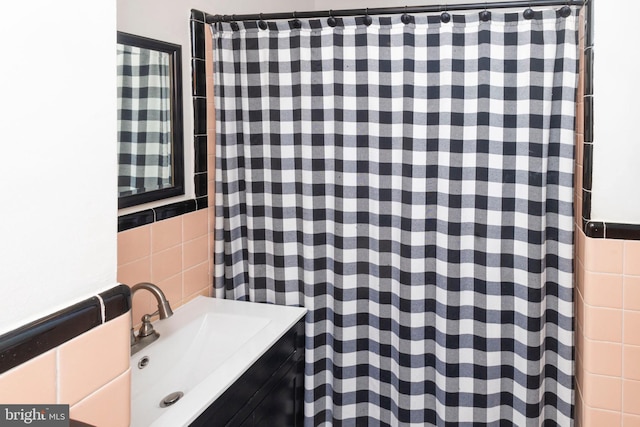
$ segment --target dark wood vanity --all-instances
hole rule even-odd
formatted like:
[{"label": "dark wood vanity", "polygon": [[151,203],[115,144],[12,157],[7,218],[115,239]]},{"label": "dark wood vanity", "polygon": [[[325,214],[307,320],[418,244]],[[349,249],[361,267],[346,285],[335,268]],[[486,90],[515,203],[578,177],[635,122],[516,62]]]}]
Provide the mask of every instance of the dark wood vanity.
[{"label": "dark wood vanity", "polygon": [[190,425],[194,427],[200,426],[215,427],[221,426],[264,427],[302,427],[303,420],[304,389],[303,385],[304,363],[304,320],[300,320],[264,354]]}]

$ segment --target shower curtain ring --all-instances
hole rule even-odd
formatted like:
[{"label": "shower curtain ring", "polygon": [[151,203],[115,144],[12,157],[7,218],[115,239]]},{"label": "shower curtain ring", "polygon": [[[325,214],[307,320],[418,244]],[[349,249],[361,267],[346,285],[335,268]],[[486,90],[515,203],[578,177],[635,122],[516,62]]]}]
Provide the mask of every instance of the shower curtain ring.
[{"label": "shower curtain ring", "polygon": [[333,10],[331,8],[330,12],[330,16],[327,21],[327,22],[330,27],[334,27],[337,25],[337,21],[334,16]]},{"label": "shower curtain ring", "polygon": [[214,17],[213,22],[213,26],[216,30],[221,31],[222,29],[222,16],[218,14],[217,13]]},{"label": "shower curtain ring", "polygon": [[239,29],[239,25],[236,20],[236,16],[235,13],[232,17],[231,27],[233,31],[238,31]]},{"label": "shower curtain ring", "polygon": [[370,26],[372,23],[372,19],[369,15],[369,10],[367,7],[366,9],[364,22],[366,26]]},{"label": "shower curtain ring", "polygon": [[534,18],[535,14],[534,10],[531,7],[530,1],[529,3],[529,7],[524,11],[523,15],[526,20],[530,20]]},{"label": "shower curtain ring", "polygon": [[441,13],[441,17],[440,18],[442,23],[447,23],[451,21],[451,15],[448,13],[447,8],[448,10],[446,3],[444,6],[444,12]]},{"label": "shower curtain ring", "polygon": [[564,19],[565,18],[569,17],[572,13],[572,11],[569,5],[569,1],[567,0],[565,2],[565,6],[563,6],[560,10],[560,17],[561,15]]},{"label": "shower curtain ring", "polygon": [[401,21],[406,25],[410,24],[411,22],[411,18],[407,12],[407,7],[405,4],[403,16],[402,14],[401,19]]},{"label": "shower curtain ring", "polygon": [[295,10],[293,13],[293,27],[297,29],[300,29],[302,25],[301,21],[297,18],[297,13]]},{"label": "shower curtain ring", "polygon": [[259,28],[263,30],[266,30],[268,27],[267,23],[265,22],[263,17],[263,13],[260,13],[259,15],[260,19],[258,23]]},{"label": "shower curtain ring", "polygon": [[485,2],[485,7],[483,11],[481,12],[480,13],[480,17],[481,21],[485,22],[489,21],[491,17],[491,13],[487,10],[487,2]]}]

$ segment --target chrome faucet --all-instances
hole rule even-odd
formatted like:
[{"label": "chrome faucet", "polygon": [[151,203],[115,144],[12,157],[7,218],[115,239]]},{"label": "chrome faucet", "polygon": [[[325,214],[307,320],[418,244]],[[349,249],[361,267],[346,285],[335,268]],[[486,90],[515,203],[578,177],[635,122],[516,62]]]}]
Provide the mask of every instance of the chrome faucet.
[{"label": "chrome faucet", "polygon": [[131,356],[159,338],[159,333],[155,331],[151,322],[151,317],[159,313],[159,320],[165,319],[173,315],[170,305],[161,289],[152,283],[142,282],[135,285],[131,288],[131,297],[138,291],[142,289],[150,291],[157,301],[158,310],[151,314],[146,314],[141,317],[142,324],[136,336],[132,325],[131,330]]}]

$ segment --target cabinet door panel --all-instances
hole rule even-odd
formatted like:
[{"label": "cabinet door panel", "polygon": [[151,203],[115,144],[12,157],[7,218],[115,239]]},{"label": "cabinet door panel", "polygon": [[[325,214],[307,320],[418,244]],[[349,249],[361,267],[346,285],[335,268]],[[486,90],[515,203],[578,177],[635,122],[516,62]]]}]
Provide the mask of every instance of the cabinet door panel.
[{"label": "cabinet door panel", "polygon": [[[205,426],[210,427],[233,427],[237,426],[246,427],[253,427],[257,419],[262,419],[263,415],[256,416],[256,409],[268,404],[273,400],[273,404],[279,405],[278,410],[274,409],[276,417],[273,424],[259,424],[272,427],[302,425],[297,419],[301,419],[302,386],[301,379],[304,361],[304,321],[302,320],[293,327],[233,384],[208,408],[192,423],[191,427]],[[292,424],[288,424],[290,419],[294,420]],[[291,401],[285,404],[285,398]]]},{"label": "cabinet door panel", "polygon": [[271,427],[275,426],[292,427],[296,427],[296,387],[295,366],[289,372],[271,391],[269,394],[254,411],[253,426],[258,427]]}]

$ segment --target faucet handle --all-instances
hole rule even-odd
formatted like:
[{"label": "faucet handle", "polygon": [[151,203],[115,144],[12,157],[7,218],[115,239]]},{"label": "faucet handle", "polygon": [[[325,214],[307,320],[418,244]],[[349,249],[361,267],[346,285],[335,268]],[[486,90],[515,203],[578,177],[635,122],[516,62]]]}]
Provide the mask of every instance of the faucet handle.
[{"label": "faucet handle", "polygon": [[148,336],[156,333],[150,320],[152,315],[146,314],[140,319],[142,320],[142,324],[139,330],[138,335],[139,338],[146,337]]}]

